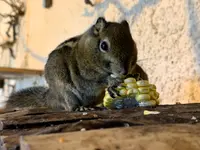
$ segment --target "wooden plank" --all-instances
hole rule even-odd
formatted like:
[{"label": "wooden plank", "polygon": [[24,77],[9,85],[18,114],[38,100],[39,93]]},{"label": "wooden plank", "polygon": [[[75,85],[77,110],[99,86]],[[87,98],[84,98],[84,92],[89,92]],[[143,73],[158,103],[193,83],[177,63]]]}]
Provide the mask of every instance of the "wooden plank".
[{"label": "wooden plank", "polygon": [[23,77],[28,77],[37,75],[42,76],[44,72],[43,70],[32,69],[18,68],[1,67],[0,67],[0,76],[1,78],[12,79]]},{"label": "wooden plank", "polygon": [[[155,108],[139,108],[119,110],[109,110],[81,112],[72,112],[72,113],[61,111],[63,112],[57,112],[44,108],[27,109],[15,110],[10,110],[4,111],[5,113],[0,114],[1,129],[0,134],[2,136],[8,136],[4,140],[7,147],[9,147],[13,150],[20,145],[18,140],[19,136],[24,135],[35,135],[55,133],[61,133],[66,132],[79,131],[82,129],[90,130],[99,129],[122,127],[127,126],[134,126],[132,127],[141,126],[153,125],[178,124],[182,123],[189,124],[197,124],[200,119],[200,104],[185,104],[183,105],[162,105]],[[144,115],[144,110],[148,110],[159,111],[161,114],[153,115]]]},{"label": "wooden plank", "polygon": [[103,119],[99,119],[97,120],[83,120],[72,123],[66,123],[55,125],[49,125],[37,126],[31,128],[13,129],[6,129],[0,132],[2,134],[0,135],[9,136],[7,137],[14,135],[26,135],[37,134],[37,135],[41,134],[45,134],[62,132],[66,132],[79,131],[84,128],[88,130],[98,129],[105,128],[123,127],[126,126],[140,126],[140,124],[136,124],[128,121],[129,120],[119,120]]},{"label": "wooden plank", "polygon": [[167,125],[163,126],[159,125],[138,127],[106,129],[102,130],[96,130],[81,132],[77,132],[57,134],[46,135],[34,136],[22,136],[20,139],[20,146],[21,150],[39,150],[44,149],[53,150],[57,149],[62,150],[68,149],[67,150],[117,150],[115,149],[122,150],[160,150],[158,149],[167,150],[199,150],[200,146],[200,124],[196,125]]},{"label": "wooden plank", "polygon": [[76,113],[62,112],[56,113],[56,112],[54,113],[43,114],[35,115],[28,115],[20,117],[16,118],[18,117],[9,118],[11,119],[0,118],[0,130],[2,130],[8,128],[18,128],[26,126],[42,125],[46,124],[47,125],[57,124],[61,123],[74,122],[82,120],[95,119],[99,118],[96,114],[92,113],[87,113],[87,115],[84,115],[84,113]]},{"label": "wooden plank", "polygon": [[[50,112],[42,113],[42,111],[41,110],[39,114],[33,112],[32,110],[32,114],[27,114],[26,112],[24,116],[22,112],[21,111],[22,116],[15,117],[17,116],[16,111],[14,115],[10,114],[11,115],[1,114],[0,117],[0,130],[12,128],[18,128],[18,129],[26,127],[27,128],[40,125],[52,125],[64,123],[71,123],[78,122],[81,120],[90,120],[103,119],[126,120],[130,123],[132,124],[149,125],[157,124],[176,123],[194,123],[199,120],[200,120],[200,104],[197,104],[194,106],[192,104],[189,106],[193,106],[193,107],[182,105],[182,109],[180,104],[176,106],[178,107],[172,106],[159,106],[155,108],[137,108],[133,109],[115,110],[94,111],[86,112],[75,112],[71,113],[67,112]],[[157,115],[150,115],[146,116],[143,114],[145,109],[161,112]],[[196,118],[197,119],[192,119],[192,118]]]}]

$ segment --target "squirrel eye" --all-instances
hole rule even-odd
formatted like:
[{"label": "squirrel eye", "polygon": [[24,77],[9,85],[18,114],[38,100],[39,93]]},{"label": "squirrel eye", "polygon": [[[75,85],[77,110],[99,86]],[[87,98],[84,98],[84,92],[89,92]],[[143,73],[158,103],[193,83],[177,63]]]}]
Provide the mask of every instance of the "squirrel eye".
[{"label": "squirrel eye", "polygon": [[99,48],[102,52],[106,52],[109,51],[109,45],[107,41],[104,40],[100,42]]}]

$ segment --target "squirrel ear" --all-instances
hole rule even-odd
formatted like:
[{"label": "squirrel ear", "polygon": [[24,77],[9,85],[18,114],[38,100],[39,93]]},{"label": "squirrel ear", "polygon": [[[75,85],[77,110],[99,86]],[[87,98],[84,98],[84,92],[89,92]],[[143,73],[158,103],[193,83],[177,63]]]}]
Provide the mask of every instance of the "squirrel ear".
[{"label": "squirrel ear", "polygon": [[97,19],[95,26],[94,24],[94,33],[98,35],[105,27],[107,23],[108,22],[104,19],[106,18],[100,17]]},{"label": "squirrel ear", "polygon": [[123,25],[129,28],[129,25],[127,21],[126,20],[122,20],[121,23]]}]

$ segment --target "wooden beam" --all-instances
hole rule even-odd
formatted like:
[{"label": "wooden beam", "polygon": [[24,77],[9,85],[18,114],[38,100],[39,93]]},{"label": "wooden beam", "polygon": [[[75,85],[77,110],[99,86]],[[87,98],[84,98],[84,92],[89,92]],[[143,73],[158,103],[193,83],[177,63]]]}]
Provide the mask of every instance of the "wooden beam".
[{"label": "wooden beam", "polygon": [[22,136],[20,139],[20,146],[21,150],[39,150],[43,149],[54,150],[58,149],[61,150],[75,150],[73,149],[80,150],[125,150],[170,150],[199,150],[200,146],[200,125],[156,125],[152,126],[148,126],[124,128],[105,129],[101,130],[96,130],[81,132],[73,132],[69,133],[55,134],[35,136]]},{"label": "wooden beam", "polygon": [[38,75],[40,76],[43,75],[44,71],[43,70],[31,69],[17,68],[1,67],[0,68],[0,77],[2,78],[9,79],[13,79],[23,77],[28,77]]}]

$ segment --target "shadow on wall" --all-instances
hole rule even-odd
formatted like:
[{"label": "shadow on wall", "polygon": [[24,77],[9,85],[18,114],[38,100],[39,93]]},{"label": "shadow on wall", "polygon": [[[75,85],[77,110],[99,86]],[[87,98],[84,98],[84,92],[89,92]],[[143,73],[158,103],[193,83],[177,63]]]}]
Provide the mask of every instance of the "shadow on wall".
[{"label": "shadow on wall", "polygon": [[199,13],[195,7],[195,3],[194,0],[186,0],[186,4],[187,4],[186,8],[188,9],[189,21],[189,35],[192,41],[194,46],[194,50],[193,52],[195,56],[193,57],[195,57],[196,69],[199,75],[200,73],[200,14],[198,17],[198,13]]},{"label": "shadow on wall", "polygon": [[194,56],[195,60],[194,62],[195,64],[196,75],[195,75],[188,80],[183,83],[184,93],[185,98],[191,101],[187,101],[189,102],[193,102],[199,101],[200,95],[200,14],[198,17],[199,9],[198,11],[195,7],[196,5],[194,1],[196,0],[186,0],[186,10],[188,14],[189,32],[189,36],[194,46],[193,45],[193,50],[192,52]]},{"label": "shadow on wall", "polygon": [[[104,0],[103,2],[99,4],[94,7],[94,11],[91,12],[90,13],[86,7],[83,16],[90,17],[94,16],[97,11],[98,16],[104,16],[105,13],[109,6],[109,4],[112,4],[116,6],[123,15],[122,16],[123,18],[119,18],[118,20],[115,21],[119,21],[125,17],[128,21],[129,19],[131,20],[130,25],[132,25],[136,19],[141,13],[144,8],[150,6],[155,5],[161,0],[138,0],[140,1],[136,4],[132,4],[134,5],[129,9],[124,6],[123,5],[120,1],[121,0]],[[94,23],[96,21],[95,19]]]}]

